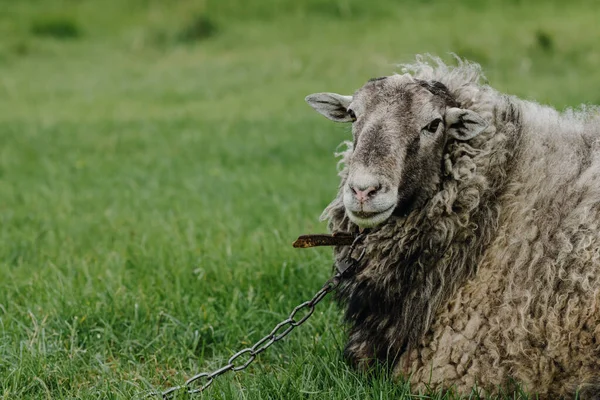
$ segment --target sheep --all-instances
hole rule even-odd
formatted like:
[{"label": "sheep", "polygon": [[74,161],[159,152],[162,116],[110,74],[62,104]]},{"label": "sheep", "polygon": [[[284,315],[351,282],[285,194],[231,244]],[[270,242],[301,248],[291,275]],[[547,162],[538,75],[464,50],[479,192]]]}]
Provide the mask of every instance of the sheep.
[{"label": "sheep", "polygon": [[[353,139],[342,154],[338,194],[322,214],[332,232],[354,232],[371,229],[356,251],[367,251],[359,270],[341,282],[336,298],[344,306],[349,338],[343,354],[352,365],[364,371],[376,364],[387,366],[394,376],[407,378],[415,388],[453,389],[463,395],[474,389],[492,394],[511,389],[516,381],[523,389],[549,399],[578,396],[582,399],[600,399],[600,112],[591,107],[559,112],[553,108],[499,93],[486,84],[479,64],[459,59],[453,67],[432,56],[418,56],[415,63],[403,65],[402,73],[370,80],[350,97],[328,92],[309,95],[305,101],[318,112],[335,122],[351,122]],[[336,247],[334,253],[337,264],[348,257],[348,247]]]}]

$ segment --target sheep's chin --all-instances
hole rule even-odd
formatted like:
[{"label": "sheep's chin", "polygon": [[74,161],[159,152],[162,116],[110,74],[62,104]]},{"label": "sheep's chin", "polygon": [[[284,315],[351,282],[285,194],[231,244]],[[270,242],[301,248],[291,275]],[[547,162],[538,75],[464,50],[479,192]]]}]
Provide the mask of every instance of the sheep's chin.
[{"label": "sheep's chin", "polygon": [[394,210],[394,205],[388,209],[378,213],[370,215],[366,218],[361,217],[354,212],[348,209],[346,209],[347,214],[351,221],[357,225],[361,228],[372,228],[386,221],[392,214]]}]

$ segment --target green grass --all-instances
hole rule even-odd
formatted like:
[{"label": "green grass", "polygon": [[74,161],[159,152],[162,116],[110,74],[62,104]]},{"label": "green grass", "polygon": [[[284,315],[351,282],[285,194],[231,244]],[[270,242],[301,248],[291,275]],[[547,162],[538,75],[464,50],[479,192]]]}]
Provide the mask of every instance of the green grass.
[{"label": "green grass", "polygon": [[[482,63],[494,88],[564,108],[582,103],[600,103],[599,9],[594,2],[459,1],[259,0],[153,1],[0,0],[0,399],[129,399],[144,391],[180,383],[197,372],[218,367],[235,352],[262,337],[298,303],[310,297],[330,275],[330,249],[296,251],[289,245],[299,234],[326,230],[317,218],[337,189],[334,150],[348,135],[347,128],[328,123],[303,104],[304,95],[319,91],[351,92],[369,78],[396,71],[395,64],[412,60],[415,53],[433,52],[446,57],[449,50]],[[310,321],[265,353],[245,372],[222,377],[202,398],[237,399],[375,399],[423,398],[378,374],[371,377],[355,374],[341,359],[344,337],[339,309],[326,298]],[[432,394],[435,399],[455,398],[451,395]]]}]

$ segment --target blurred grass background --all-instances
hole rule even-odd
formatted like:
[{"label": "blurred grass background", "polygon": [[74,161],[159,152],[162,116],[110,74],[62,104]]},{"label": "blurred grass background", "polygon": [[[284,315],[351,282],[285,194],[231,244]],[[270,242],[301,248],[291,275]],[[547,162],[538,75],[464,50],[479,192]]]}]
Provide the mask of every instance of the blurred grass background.
[{"label": "blurred grass background", "polygon": [[[600,8],[597,1],[355,0],[171,0],[0,0],[0,399],[129,399],[148,389],[177,384],[199,371],[217,367],[236,351],[262,337],[299,302],[311,296],[329,275],[332,258],[328,249],[294,251],[289,244],[299,234],[326,230],[317,217],[337,190],[334,148],[349,135],[348,128],[328,123],[303,104],[304,95],[320,91],[351,93],[369,78],[394,73],[398,63],[413,61],[415,53],[435,53],[450,61],[449,51],[482,64],[491,84],[499,90],[563,108],[584,103],[600,103]],[[327,299],[307,324],[262,356],[248,371],[220,379],[204,398],[243,399],[385,399],[414,398],[407,387],[378,376],[371,378],[355,374],[341,360],[344,336],[338,308]],[[455,398],[452,394],[430,393],[431,398]]]}]

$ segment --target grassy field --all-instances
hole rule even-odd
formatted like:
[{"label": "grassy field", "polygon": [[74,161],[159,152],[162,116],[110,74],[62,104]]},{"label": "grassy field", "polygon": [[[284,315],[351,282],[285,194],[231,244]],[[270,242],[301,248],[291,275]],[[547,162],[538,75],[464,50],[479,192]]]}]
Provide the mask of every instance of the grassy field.
[{"label": "grassy field", "polygon": [[[289,244],[300,234],[327,229],[317,218],[337,190],[334,150],[348,135],[348,128],[326,122],[302,102],[305,95],[320,91],[352,92],[367,79],[396,71],[396,63],[411,61],[416,53],[457,54],[482,63],[494,88],[564,108],[582,103],[600,103],[600,9],[595,1],[501,1],[229,0],[184,1],[0,0],[0,399],[131,399],[148,390],[178,384],[197,372],[218,367],[235,352],[262,337],[298,303],[310,297],[330,275],[331,255],[328,249],[296,251]],[[339,309],[327,298],[310,321],[265,353],[247,371],[220,378],[202,398],[231,399],[424,399],[405,386],[377,377],[356,375],[341,359],[344,338]],[[455,398],[433,393],[431,399]]]}]

